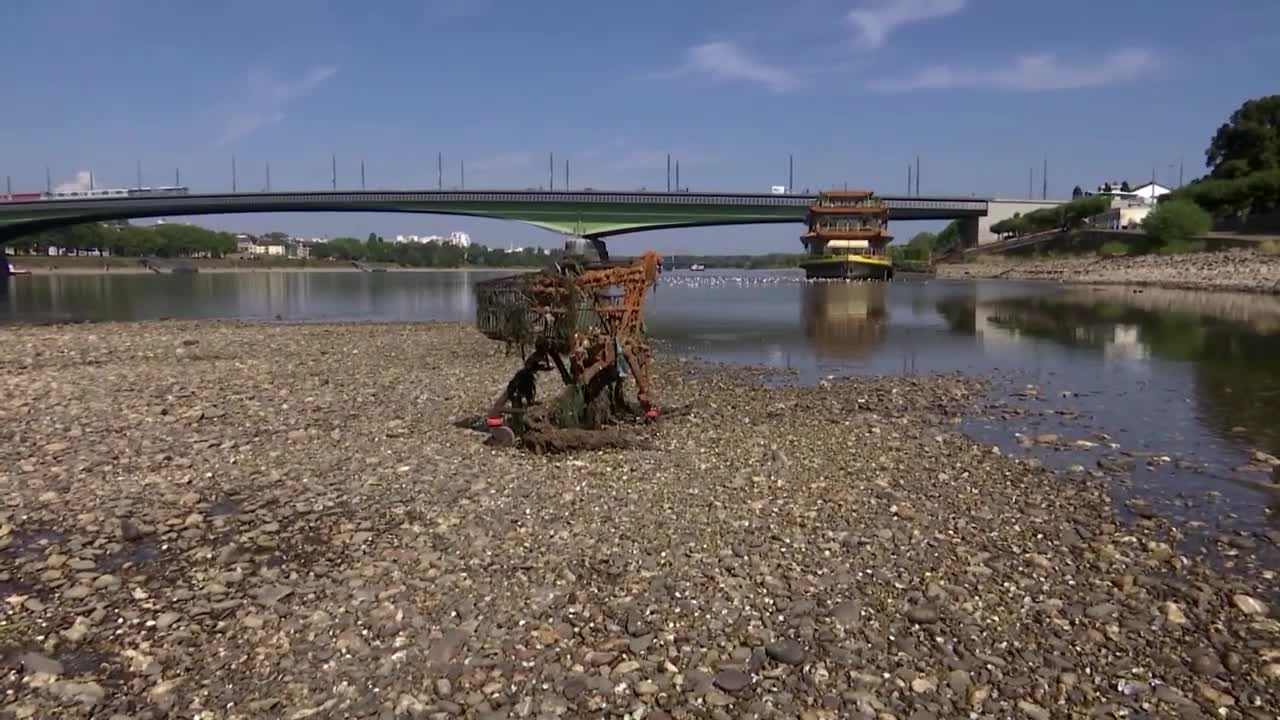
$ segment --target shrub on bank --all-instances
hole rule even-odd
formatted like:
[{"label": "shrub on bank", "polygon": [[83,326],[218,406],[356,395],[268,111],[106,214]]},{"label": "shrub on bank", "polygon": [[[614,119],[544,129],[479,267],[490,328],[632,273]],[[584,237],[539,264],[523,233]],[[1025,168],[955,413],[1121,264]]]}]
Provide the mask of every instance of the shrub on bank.
[{"label": "shrub on bank", "polygon": [[1209,213],[1192,201],[1181,199],[1161,203],[1143,219],[1142,227],[1148,237],[1167,248],[1188,246],[1190,239],[1208,232],[1212,225],[1212,219]]},{"label": "shrub on bank", "polygon": [[1133,250],[1128,244],[1120,241],[1108,241],[1099,248],[1098,253],[1103,256],[1108,256],[1117,257],[1132,254]]}]

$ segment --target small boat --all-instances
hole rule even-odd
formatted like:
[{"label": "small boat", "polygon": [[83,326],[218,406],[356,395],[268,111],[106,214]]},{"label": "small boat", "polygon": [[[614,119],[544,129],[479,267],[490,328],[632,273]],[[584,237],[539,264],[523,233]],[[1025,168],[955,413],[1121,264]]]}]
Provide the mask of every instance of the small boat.
[{"label": "small boat", "polygon": [[705,271],[706,269],[705,265],[699,264],[693,264],[689,267],[690,271],[699,272]]}]

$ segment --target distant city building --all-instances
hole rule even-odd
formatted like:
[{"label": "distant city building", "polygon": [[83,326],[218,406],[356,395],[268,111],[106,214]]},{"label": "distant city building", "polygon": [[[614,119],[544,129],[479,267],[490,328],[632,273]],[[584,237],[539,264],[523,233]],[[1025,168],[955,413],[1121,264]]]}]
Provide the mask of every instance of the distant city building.
[{"label": "distant city building", "polygon": [[467,248],[471,246],[471,239],[468,233],[458,231],[450,232],[447,243],[458,247]]}]

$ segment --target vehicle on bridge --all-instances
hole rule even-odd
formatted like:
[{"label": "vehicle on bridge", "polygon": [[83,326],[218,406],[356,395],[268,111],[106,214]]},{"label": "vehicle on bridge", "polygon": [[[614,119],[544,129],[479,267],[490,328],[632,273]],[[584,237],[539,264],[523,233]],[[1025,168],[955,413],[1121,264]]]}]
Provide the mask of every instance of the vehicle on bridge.
[{"label": "vehicle on bridge", "polygon": [[145,197],[161,197],[184,196],[189,194],[189,189],[185,186],[161,186],[159,187],[79,189],[57,190],[48,192],[8,193],[0,194],[0,202],[27,202],[45,200],[53,201]]},{"label": "vehicle on bridge", "polygon": [[892,237],[887,230],[890,210],[884,201],[869,191],[843,190],[820,193],[809,208],[806,219],[808,230],[801,239],[808,250],[808,257],[800,263],[809,279],[866,279],[889,280],[894,272],[886,248]]}]

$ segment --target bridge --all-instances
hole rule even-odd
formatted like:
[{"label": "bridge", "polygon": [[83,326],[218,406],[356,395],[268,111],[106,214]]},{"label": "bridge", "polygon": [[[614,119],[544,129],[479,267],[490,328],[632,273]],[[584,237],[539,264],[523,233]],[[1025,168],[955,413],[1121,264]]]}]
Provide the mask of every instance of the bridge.
[{"label": "bridge", "polygon": [[[275,212],[387,212],[443,214],[511,220],[590,240],[602,251],[607,237],[648,230],[722,225],[802,222],[816,195],[742,193],[495,190],[374,190],[352,191],[224,193],[12,202],[0,203],[0,245],[31,233],[81,223],[154,217]],[[980,228],[1000,219],[999,201],[988,198],[936,196],[885,196],[893,220],[962,220],[966,246],[977,245]]]}]

